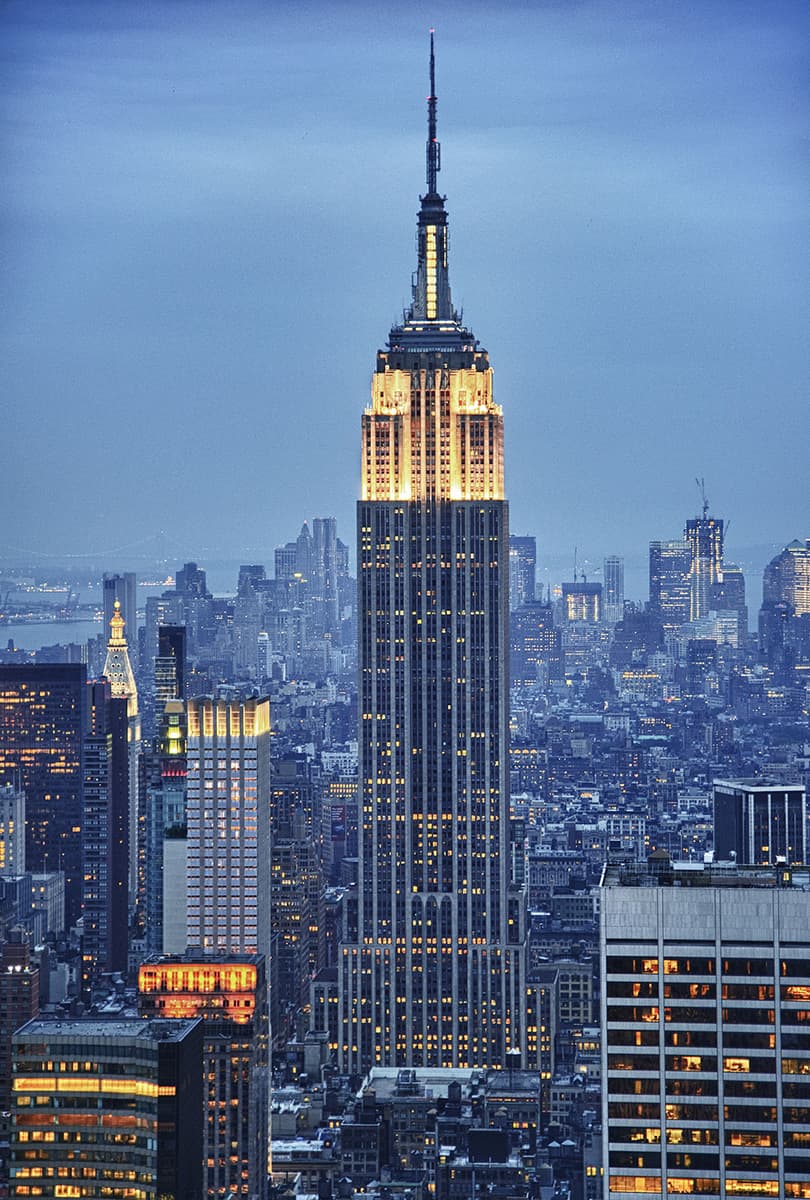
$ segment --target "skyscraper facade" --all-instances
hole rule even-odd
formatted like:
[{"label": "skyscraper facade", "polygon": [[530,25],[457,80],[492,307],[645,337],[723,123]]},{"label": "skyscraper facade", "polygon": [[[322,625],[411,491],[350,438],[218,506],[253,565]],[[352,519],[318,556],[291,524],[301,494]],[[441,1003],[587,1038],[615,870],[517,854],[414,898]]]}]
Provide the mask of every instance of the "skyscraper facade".
[{"label": "skyscraper facade", "polygon": [[203,698],[187,702],[188,945],[212,952],[270,955],[270,831],[269,700],[229,701]]},{"label": "skyscraper facade", "polygon": [[769,562],[763,573],[763,603],[778,603],[783,602],[792,606],[794,616],[801,616],[810,612],[810,537],[803,542],[794,540]]},{"label": "skyscraper facade", "polygon": [[696,620],[706,615],[711,610],[714,587],[722,581],[723,567],[724,521],[708,515],[708,504],[704,501],[702,516],[687,520],[685,539],[690,548],[690,620]]},{"label": "skyscraper facade", "polygon": [[188,834],[186,804],[186,711],[182,700],[174,699],[163,703],[160,732],[153,750],[145,756],[143,769],[146,814],[145,897],[144,937],[147,954],[183,953],[187,945],[187,865]]},{"label": "skyscraper facade", "polygon": [[772,865],[782,863],[792,866],[807,863],[807,802],[805,788],[801,783],[786,784],[764,779],[743,779],[739,780],[715,780],[713,785],[715,852],[719,859],[735,859],[737,863],[748,865]]},{"label": "skyscraper facade", "polygon": [[536,576],[536,541],[535,536],[510,535],[509,541],[510,583],[509,593],[510,597],[510,606],[512,610],[535,600]]},{"label": "skyscraper facade", "polygon": [[154,691],[158,722],[159,723],[165,703],[170,700],[185,698],[186,664],[186,630],[184,626],[172,625],[158,625],[158,652],[154,660]]},{"label": "skyscraper facade", "polygon": [[748,610],[746,601],[745,578],[741,568],[735,564],[724,563],[721,580],[714,586],[711,601],[711,608],[719,612],[728,611],[736,613],[737,621],[737,646],[744,648],[748,638]]},{"label": "skyscraper facade", "polygon": [[13,1092],[11,1146],[11,1194],[15,1197],[74,1197],[78,1200],[130,1200],[172,1196],[176,1200],[198,1200],[202,1193],[203,1068],[203,1025],[199,1019],[35,1019],[24,1024],[13,1036]]},{"label": "skyscraper facade", "polygon": [[82,826],[82,991],[88,997],[103,972],[127,972],[129,909],[128,903],[130,794],[127,698],[112,696],[109,680],[100,680],[90,684],[89,729],[84,746],[84,808]]},{"label": "skyscraper facade", "polygon": [[605,557],[603,564],[603,575],[604,587],[603,591],[604,611],[604,618],[608,621],[615,624],[622,619],[624,610],[624,558],[613,555]]},{"label": "skyscraper facade", "polygon": [[673,863],[659,850],[647,865],[607,864],[601,888],[602,1095],[605,1177],[604,1196],[624,1200],[643,1194],[715,1197],[810,1197],[807,1104],[810,1061],[806,1024],[810,977],[810,951],[807,940],[810,900],[805,873],[785,868],[736,868],[728,864]]},{"label": "skyscraper facade", "polygon": [[651,541],[649,551],[649,588],[650,608],[667,633],[674,633],[690,619],[691,595],[690,579],[691,551],[689,543],[685,540]]},{"label": "skyscraper facade", "polygon": [[115,604],[119,604],[119,613],[129,631],[129,638],[136,644],[135,632],[137,627],[137,580],[135,572],[124,572],[123,574],[105,573],[103,577],[104,627],[107,632],[115,612]]},{"label": "skyscraper facade", "polygon": [[360,841],[358,897],[348,914],[339,963],[340,1063],[351,1072],[381,1065],[496,1066],[523,1044],[524,949],[522,894],[510,887],[508,843],[508,512],[503,485],[503,417],[493,398],[492,372],[487,355],[452,306],[448,273],[447,213],[436,186],[439,166],[432,45],[431,94],[428,101],[427,186],[418,218],[418,264],[410,307],[377,357],[370,404],[362,417],[362,479],[358,515]]},{"label": "skyscraper facade", "polygon": [[81,664],[0,665],[0,782],[19,780],[26,793],[26,869],[36,872],[64,870],[66,921],[70,927],[80,916],[82,895],[81,868],[81,837],[83,810],[83,744],[86,728],[86,668]]},{"label": "skyscraper facade", "polygon": [[10,782],[5,784],[0,784],[0,875],[22,875],[25,871],[25,793],[21,787]]},{"label": "skyscraper facade", "polygon": [[268,1193],[269,1087],[267,989],[264,958],[260,955],[228,956],[183,955],[151,958],[140,966],[138,976],[138,1005],[141,1016],[179,1019],[202,1018],[203,1029],[203,1196],[215,1200],[225,1196],[267,1200]]}]

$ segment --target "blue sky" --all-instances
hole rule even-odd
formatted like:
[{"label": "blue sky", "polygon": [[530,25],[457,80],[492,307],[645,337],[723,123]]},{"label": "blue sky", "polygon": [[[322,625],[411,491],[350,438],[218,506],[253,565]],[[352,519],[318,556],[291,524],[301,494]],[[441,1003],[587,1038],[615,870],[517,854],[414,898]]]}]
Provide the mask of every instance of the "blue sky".
[{"label": "blue sky", "polygon": [[733,520],[730,542],[742,552],[810,534],[807,485],[808,399],[808,6],[742,0],[467,3],[43,3],[10,1],[0,11],[4,185],[2,198],[3,310],[1,332],[4,444],[2,545],[56,555],[147,544],[159,530],[175,552],[263,561],[310,516],[336,514],[343,537],[352,542],[359,469],[359,424],[377,348],[407,300],[424,163],[427,29],[436,25],[442,189],[449,199],[453,298],[491,356],[507,430],[507,485],[514,531],[536,533],[539,556],[642,555],[650,538],[677,536],[700,502],[694,476],[703,476],[713,512]]}]

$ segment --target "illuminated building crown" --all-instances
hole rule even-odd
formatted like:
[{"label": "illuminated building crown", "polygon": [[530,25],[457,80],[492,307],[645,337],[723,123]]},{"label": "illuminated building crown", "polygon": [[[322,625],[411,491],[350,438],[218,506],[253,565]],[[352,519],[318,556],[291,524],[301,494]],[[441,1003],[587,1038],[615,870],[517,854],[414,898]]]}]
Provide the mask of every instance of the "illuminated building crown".
[{"label": "illuminated building crown", "polygon": [[110,634],[103,674],[109,682],[112,697],[128,698],[128,716],[135,716],[138,711],[137,690],[128,652],[127,641],[124,633],[125,623],[121,613],[120,601],[115,599],[113,615],[110,621]]},{"label": "illuminated building crown", "polygon": [[470,501],[503,499],[503,411],[494,403],[492,370],[487,355],[452,307],[447,265],[447,215],[436,185],[441,156],[436,131],[435,59],[431,31],[430,72],[431,94],[428,98],[427,185],[418,219],[418,263],[411,306],[400,325],[391,330],[387,349],[379,352],[371,390],[371,403],[363,415],[361,499],[387,501],[451,500]]}]

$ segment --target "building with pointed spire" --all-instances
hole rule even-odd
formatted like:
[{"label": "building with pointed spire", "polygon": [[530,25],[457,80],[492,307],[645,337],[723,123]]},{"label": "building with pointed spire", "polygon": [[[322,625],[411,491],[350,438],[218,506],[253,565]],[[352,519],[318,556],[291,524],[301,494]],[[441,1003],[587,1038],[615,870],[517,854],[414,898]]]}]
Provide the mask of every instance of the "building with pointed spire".
[{"label": "building with pointed spire", "polygon": [[110,620],[110,634],[107,646],[107,654],[103,673],[110,685],[111,693],[114,697],[122,697],[128,700],[128,716],[133,717],[138,715],[138,701],[135,680],[129,657],[127,640],[124,633],[125,622],[121,614],[121,602],[116,598],[113,604],[113,614]]},{"label": "building with pointed spire", "polygon": [[426,187],[418,216],[418,261],[410,306],[377,356],[369,406],[362,416],[362,475],[358,517],[358,568],[360,801],[359,874],[356,900],[348,905],[339,963],[339,1057],[342,1069],[361,1073],[374,1066],[496,1067],[524,1045],[524,895],[510,883],[508,783],[508,683],[509,529],[503,479],[503,416],[493,397],[493,374],[487,354],[453,307],[449,282],[447,213],[437,185],[440,166],[433,39],[431,35]]},{"label": "building with pointed spire", "polygon": [[129,782],[128,820],[129,862],[128,872],[129,882],[128,887],[130,909],[134,911],[142,888],[139,884],[139,876],[143,874],[139,867],[139,844],[143,848],[145,830],[139,816],[138,760],[141,748],[141,725],[135,679],[129,656],[121,603],[116,597],[113,606],[113,615],[110,621],[110,632],[103,674],[109,685],[112,699],[125,699],[127,703],[128,778]]}]

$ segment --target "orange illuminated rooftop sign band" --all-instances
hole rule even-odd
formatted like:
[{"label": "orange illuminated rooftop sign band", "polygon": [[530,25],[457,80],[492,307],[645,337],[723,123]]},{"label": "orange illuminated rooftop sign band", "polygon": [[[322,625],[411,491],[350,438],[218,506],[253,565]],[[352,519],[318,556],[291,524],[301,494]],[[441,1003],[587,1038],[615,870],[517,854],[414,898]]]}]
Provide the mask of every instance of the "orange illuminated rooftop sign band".
[{"label": "orange illuminated rooftop sign band", "polygon": [[257,970],[253,964],[236,964],[184,963],[180,964],[143,964],[139,970],[139,992],[144,993],[160,992],[181,993],[242,993],[255,991],[257,980]]}]

